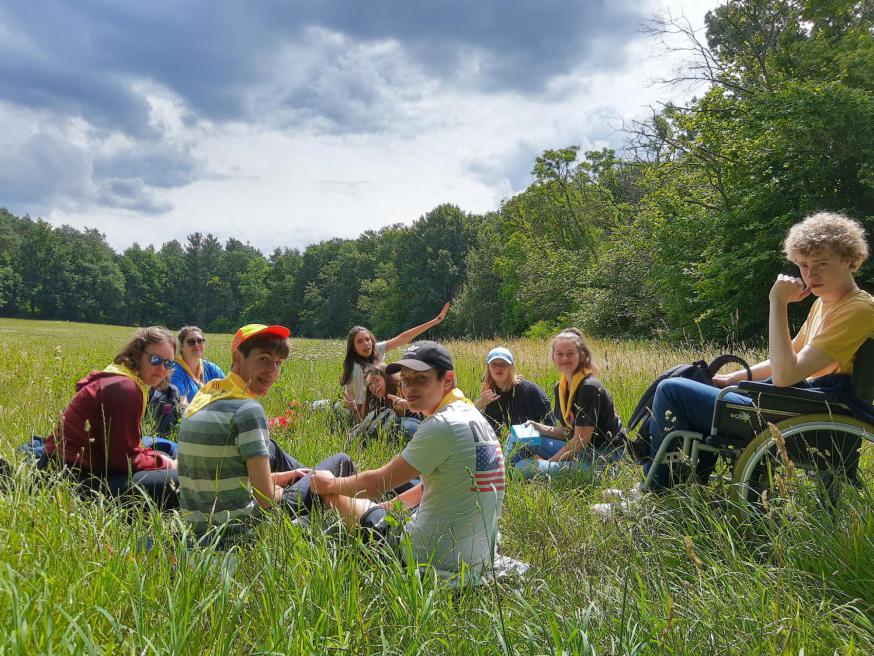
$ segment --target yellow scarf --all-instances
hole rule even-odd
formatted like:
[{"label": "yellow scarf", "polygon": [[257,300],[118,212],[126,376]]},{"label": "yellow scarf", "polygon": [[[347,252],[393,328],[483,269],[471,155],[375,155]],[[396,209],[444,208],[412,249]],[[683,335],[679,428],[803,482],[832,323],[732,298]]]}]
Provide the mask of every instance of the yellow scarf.
[{"label": "yellow scarf", "polygon": [[176,364],[182,367],[189,375],[192,378],[199,388],[203,387],[204,384],[203,379],[203,365],[201,360],[200,363],[200,376],[196,375],[192,369],[188,365],[183,358],[180,357],[175,359]]},{"label": "yellow scarf", "polygon": [[143,404],[141,412],[141,421],[143,419],[148,402],[148,388],[139,376],[132,370],[125,365],[112,363],[102,371],[125,376],[133,380],[137,384],[141,391],[143,396]]},{"label": "yellow scarf", "polygon": [[215,379],[210,381],[199,390],[190,403],[185,413],[185,417],[189,417],[216,401],[224,399],[254,399],[258,396],[250,391],[246,382],[238,374],[231,373],[223,379]]},{"label": "yellow scarf", "polygon": [[473,404],[473,402],[466,398],[463,392],[457,388],[453,388],[450,392],[446,394],[438,406],[437,406],[432,414],[435,414],[448,405],[456,401],[462,401],[469,404]]},{"label": "yellow scarf", "polygon": [[587,370],[584,370],[575,374],[571,382],[570,392],[568,393],[567,379],[562,374],[559,384],[559,391],[558,395],[559,399],[561,414],[563,422],[569,425],[573,425],[573,407],[572,402],[575,397],[580,384],[592,373]]}]

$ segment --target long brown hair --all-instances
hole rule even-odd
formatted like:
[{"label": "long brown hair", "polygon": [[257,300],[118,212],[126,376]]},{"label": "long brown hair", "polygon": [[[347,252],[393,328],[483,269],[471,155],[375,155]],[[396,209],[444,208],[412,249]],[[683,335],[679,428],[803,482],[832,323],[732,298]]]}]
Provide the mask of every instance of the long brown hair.
[{"label": "long brown hair", "polygon": [[367,411],[387,405],[387,397],[389,394],[398,396],[398,387],[394,378],[386,373],[384,364],[369,365],[364,372],[365,384],[370,376],[378,376],[383,379],[385,386],[386,397],[379,399],[374,396],[367,385],[366,389],[365,407]]},{"label": "long brown hair", "polygon": [[[362,326],[353,326],[349,331],[347,335],[346,353],[344,358],[342,374],[340,384],[347,385],[351,380],[354,364],[360,364],[363,368],[371,364],[377,364],[379,361],[376,351],[376,338],[370,330]],[[372,341],[372,351],[369,359],[364,359],[356,352],[354,344],[355,337],[362,331],[368,334]]]},{"label": "long brown hair", "polygon": [[574,374],[583,371],[593,374],[598,374],[599,370],[595,362],[591,351],[586,342],[582,332],[577,327],[570,327],[564,329],[551,339],[550,350],[550,357],[554,362],[554,348],[557,341],[562,340],[568,340],[574,343],[580,356],[580,362]]},{"label": "long brown hair", "polygon": [[152,326],[138,329],[130,340],[119,350],[114,359],[114,363],[124,365],[134,371],[138,371],[140,359],[147,346],[166,342],[172,345],[175,353],[176,349],[176,342],[172,334],[167,328],[160,326]]}]

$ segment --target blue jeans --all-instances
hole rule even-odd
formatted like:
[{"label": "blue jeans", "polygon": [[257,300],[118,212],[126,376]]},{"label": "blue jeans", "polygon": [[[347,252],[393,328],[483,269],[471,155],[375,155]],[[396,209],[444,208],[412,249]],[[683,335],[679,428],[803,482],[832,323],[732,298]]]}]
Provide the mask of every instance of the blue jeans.
[{"label": "blue jeans", "polygon": [[[655,456],[666,435],[675,430],[687,430],[701,433],[706,436],[710,433],[717,396],[721,392],[718,388],[688,379],[678,378],[668,378],[659,383],[654,397],[650,430],[652,441],[651,457]],[[669,465],[664,464],[657,467],[650,484],[650,489],[655,490],[669,488],[672,484]],[[715,465],[716,455],[709,453],[701,453],[696,472],[700,482],[706,482]],[[732,403],[752,405],[752,399],[735,393],[730,393],[724,398]],[[644,472],[648,473],[652,466],[649,462],[644,468]],[[682,439],[675,442],[677,448],[682,447]]]},{"label": "blue jeans", "polygon": [[[530,479],[540,475],[552,475],[560,473],[568,473],[576,471],[586,471],[620,460],[623,455],[623,447],[594,448],[590,447],[578,453],[575,459],[551,463],[548,459],[558,453],[568,443],[562,440],[541,436],[539,445],[523,446],[510,456],[510,462],[521,472],[525,479]],[[515,444],[515,440],[511,437],[506,444],[508,454]],[[541,458],[537,460],[534,456]]]}]

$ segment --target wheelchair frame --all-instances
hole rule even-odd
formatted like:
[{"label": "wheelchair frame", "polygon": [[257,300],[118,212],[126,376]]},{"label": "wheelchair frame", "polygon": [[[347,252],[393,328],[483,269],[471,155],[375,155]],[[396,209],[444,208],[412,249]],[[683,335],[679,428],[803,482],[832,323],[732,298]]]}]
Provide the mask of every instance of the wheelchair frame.
[{"label": "wheelchair frame", "polygon": [[[658,466],[666,465],[673,471],[674,464],[681,463],[694,472],[702,453],[712,453],[717,457],[733,461],[732,470],[733,496],[740,500],[745,512],[754,505],[749,498],[749,493],[754,490],[750,480],[763,459],[776,450],[777,441],[769,424],[774,424],[785,442],[796,436],[819,431],[848,435],[860,439],[860,446],[866,440],[874,444],[874,425],[856,419],[849,414],[849,408],[822,392],[790,388],[779,388],[764,384],[747,382],[720,390],[715,406],[709,435],[687,430],[675,430],[666,435],[653,460],[644,482],[644,488],[649,488]],[[749,426],[754,432],[749,439],[720,434],[721,414],[733,406],[724,399],[728,394],[735,393],[752,398],[757,390],[760,396],[771,393],[789,403],[796,399],[801,405],[819,404],[821,411],[793,412],[787,410],[761,407],[754,402],[751,406],[743,405],[743,412],[749,414],[751,409],[759,416],[758,427]],[[829,471],[814,465],[805,470],[823,472]],[[675,450],[675,444],[681,440],[680,448]],[[832,412],[832,407],[839,409],[838,413]],[[761,418],[765,414],[770,414],[771,418]]]}]

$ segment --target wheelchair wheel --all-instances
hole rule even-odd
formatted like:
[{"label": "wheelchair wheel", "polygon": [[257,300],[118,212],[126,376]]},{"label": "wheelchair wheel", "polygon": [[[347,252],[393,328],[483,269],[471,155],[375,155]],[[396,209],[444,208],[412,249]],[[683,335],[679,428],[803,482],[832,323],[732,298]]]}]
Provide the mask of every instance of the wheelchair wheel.
[{"label": "wheelchair wheel", "polygon": [[867,441],[874,441],[874,427],[851,417],[817,414],[790,418],[760,432],[740,455],[733,470],[731,496],[737,513],[744,517],[753,514],[774,514],[779,511],[800,511],[804,508],[832,512],[848,484],[857,487],[864,485],[860,471],[861,446]]}]

